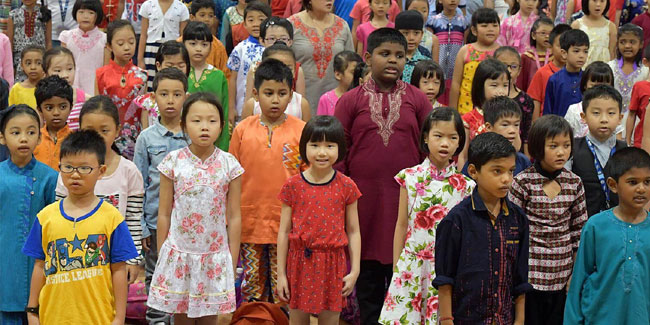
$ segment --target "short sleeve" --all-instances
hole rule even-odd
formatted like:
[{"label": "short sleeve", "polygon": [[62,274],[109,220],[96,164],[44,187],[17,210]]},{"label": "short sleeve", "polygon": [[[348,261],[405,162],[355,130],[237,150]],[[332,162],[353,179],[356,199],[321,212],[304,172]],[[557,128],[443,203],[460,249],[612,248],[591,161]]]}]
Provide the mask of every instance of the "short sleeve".
[{"label": "short sleeve", "polygon": [[110,259],[111,263],[115,263],[124,262],[131,259],[136,258],[138,255],[136,248],[127,226],[126,221],[122,221],[115,229],[111,235],[110,254]]},{"label": "short sleeve", "polygon": [[228,154],[228,167],[229,165],[228,176],[229,180],[231,181],[240,176],[244,173],[244,170],[240,163],[239,163],[235,157],[230,154]]},{"label": "short sleeve", "polygon": [[70,44],[71,36],[71,31],[67,30],[60,32],[59,38],[60,42],[68,44],[69,42]]},{"label": "short sleeve", "polygon": [[177,158],[177,151],[172,151],[174,152],[169,153],[160,163],[157,167],[157,168],[161,173],[162,174],[172,180],[174,179],[174,168],[176,164]]},{"label": "short sleeve", "polygon": [[360,21],[360,23],[362,19],[361,14],[361,1],[357,1],[353,7],[349,15],[352,18]]},{"label": "short sleeve", "polygon": [[227,67],[232,71],[239,71],[239,70],[241,66],[241,61],[242,59],[240,53],[241,49],[245,42],[241,42],[233,49],[227,63]]},{"label": "short sleeve", "polygon": [[294,202],[293,197],[294,190],[293,177],[287,180],[282,187],[278,196],[278,199],[283,203],[289,206],[293,206]]},{"label": "short sleeve", "polygon": [[144,194],[144,187],[143,176],[134,163],[131,163],[127,171],[128,177],[128,196],[136,195],[140,195]]},{"label": "short sleeve", "polygon": [[394,177],[395,181],[403,188],[406,188],[406,169],[403,169]]},{"label": "short sleeve", "polygon": [[641,91],[642,91],[641,87],[641,83],[634,83],[633,88],[631,93],[631,97],[629,105],[629,110],[632,111],[637,111],[640,107],[640,100],[642,96]]},{"label": "short sleeve", "polygon": [[189,20],[189,12],[187,6],[184,5],[184,3],[181,7],[181,14],[180,18],[181,22],[183,22]]},{"label": "short sleeve", "polygon": [[57,200],[60,199],[64,198],[68,196],[68,191],[63,182],[60,173],[57,179],[57,183],[55,192],[56,194]]},{"label": "short sleeve", "polygon": [[528,95],[534,100],[541,102],[543,101],[542,85],[541,85],[543,81],[542,70],[538,70],[533,76],[533,77],[529,86],[527,90]]},{"label": "short sleeve", "polygon": [[355,202],[361,197],[361,193],[354,181],[348,177],[345,178],[346,198],[346,205],[349,205]]},{"label": "short sleeve", "polygon": [[152,10],[152,0],[147,0],[142,4],[138,13],[142,18],[146,18],[149,19],[151,18]]},{"label": "short sleeve", "polygon": [[43,250],[42,243],[42,227],[38,218],[36,218],[28,236],[23,247],[22,251],[26,256],[41,260],[45,260],[46,257]]},{"label": "short sleeve", "polygon": [[524,179],[527,174],[522,172],[513,179],[511,190],[509,192],[508,197],[511,202],[525,210],[526,204],[524,203],[529,201],[526,190],[522,184],[522,179]]}]

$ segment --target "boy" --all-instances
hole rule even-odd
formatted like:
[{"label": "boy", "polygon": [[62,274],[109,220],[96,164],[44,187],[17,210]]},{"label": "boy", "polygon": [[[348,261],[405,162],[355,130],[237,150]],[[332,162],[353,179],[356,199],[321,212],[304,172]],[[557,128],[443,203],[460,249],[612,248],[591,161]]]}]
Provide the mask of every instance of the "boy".
[{"label": "boy", "polygon": [[[629,108],[630,112],[626,120],[625,139],[628,144],[633,145],[638,148],[641,148],[643,137],[643,128],[645,117],[646,107],[650,100],[650,77],[646,80],[638,81],[633,86]],[[644,49],[642,61],[645,66],[650,66],[650,44]],[[639,120],[638,125],[635,126],[637,116]]]},{"label": "boy", "polygon": [[545,65],[536,72],[533,77],[527,91],[528,95],[532,98],[534,102],[533,121],[540,117],[544,103],[544,96],[549,78],[558,71],[565,65],[565,59],[563,58],[560,43],[560,37],[565,32],[571,30],[570,26],[566,24],[559,24],[553,28],[549,36],[549,41],[552,45],[551,51],[552,53],[552,61]]},{"label": "boy", "polygon": [[431,53],[427,53],[429,56],[423,55],[419,49],[419,45],[423,35],[424,21],[422,14],[414,10],[408,10],[398,14],[395,20],[395,28],[407,39],[407,47],[406,56],[407,60],[403,71],[402,80],[407,83],[410,83],[411,76],[416,63],[422,60],[430,59],[430,54]]},{"label": "boy", "polygon": [[72,106],[73,90],[67,81],[55,75],[40,80],[36,86],[35,94],[38,110],[46,123],[41,129],[41,140],[39,145],[35,148],[34,157],[41,162],[49,166],[57,171],[59,170],[59,159],[61,143],[71,132],[68,126],[67,121]]},{"label": "boy", "polygon": [[583,111],[580,116],[586,121],[589,130],[587,136],[574,139],[573,158],[566,166],[581,178],[586,193],[590,194],[586,198],[588,217],[608,209],[618,204],[618,197],[606,187],[604,172],[611,156],[618,150],[627,147],[626,141],[617,140],[615,131],[621,120],[622,116],[621,112],[622,102],[621,96],[616,89],[608,85],[597,85],[585,91],[582,103]]},{"label": "boy", "polygon": [[612,156],[609,167],[607,183],[611,191],[619,194],[620,200],[619,205],[609,210],[596,214],[587,221],[582,231],[581,242],[577,254],[563,318],[565,324],[646,324],[650,322],[650,308],[648,304],[650,275],[647,271],[650,267],[650,245],[647,240],[650,236],[648,213],[645,209],[650,197],[650,156],[640,148],[623,148]]},{"label": "boy", "polygon": [[520,208],[508,200],[507,195],[512,183],[515,166],[516,150],[506,138],[493,132],[489,132],[477,136],[469,145],[468,160],[469,164],[468,171],[477,184],[471,196],[467,198],[450,210],[437,227],[436,236],[435,258],[436,262],[435,270],[436,276],[432,284],[439,289],[439,319],[441,324],[523,324],[524,316],[525,293],[532,288],[527,281],[528,275],[528,253],[529,237],[527,217]]},{"label": "boy", "polygon": [[96,324],[123,323],[126,311],[127,289],[126,261],[138,255],[124,218],[111,204],[94,195],[95,184],[106,171],[105,161],[106,148],[103,138],[93,130],[82,130],[71,133],[61,144],[61,177],[69,193],[68,197],[44,208],[38,215],[23,248],[24,254],[35,259],[29,299],[26,310],[30,323],[55,324],[72,323]]},{"label": "boy", "polygon": [[290,69],[283,63],[274,59],[267,59],[256,69],[253,93],[255,100],[260,103],[261,114],[248,117],[239,123],[234,130],[230,147],[230,151],[246,171],[242,177],[241,212],[242,220],[241,243],[241,259],[246,283],[242,288],[242,297],[245,302],[252,298],[267,301],[280,302],[276,291],[277,279],[277,241],[280,219],[281,205],[277,198],[280,191],[286,180],[299,172],[299,142],[305,122],[284,112],[292,97],[293,76]]},{"label": "boy", "polygon": [[401,170],[422,163],[422,156],[418,146],[421,125],[433,108],[423,91],[399,79],[406,62],[407,41],[400,32],[392,28],[380,28],[371,33],[368,38],[365,59],[371,68],[371,78],[358,87],[345,93],[337,103],[334,115],[343,124],[347,143],[351,145],[345,160],[336,167],[340,171],[352,178],[363,194],[358,207],[362,237],[361,268],[357,284],[357,296],[360,308],[362,324],[377,324],[393,270],[393,236],[396,223],[399,199],[399,186],[393,178]]},{"label": "boy", "polygon": [[[160,175],[157,166],[169,152],[186,147],[187,143],[180,125],[180,114],[186,97],[187,85],[187,78],[184,73],[175,68],[166,68],[159,71],[154,78],[152,98],[159,109],[159,121],[143,131],[136,140],[134,162],[143,176],[145,193],[144,198],[144,211],[142,235],[142,243],[145,254],[145,282],[148,290],[157,260],[157,221],[159,197]],[[153,323],[163,322],[170,323],[169,315],[147,307],[146,317],[148,322]]]},{"label": "boy", "polygon": [[581,101],[582,97],[580,89],[580,84],[582,73],[582,68],[587,58],[589,47],[589,37],[584,31],[577,29],[573,29],[562,34],[560,38],[560,45],[562,49],[562,55],[566,60],[565,67],[555,73],[550,77],[546,87],[543,114],[555,114],[564,117],[569,106]]},{"label": "boy", "polygon": [[271,8],[266,4],[259,1],[251,1],[246,7],[244,11],[244,26],[250,35],[247,39],[238,44],[233,50],[228,60],[227,68],[237,72],[230,75],[228,88],[230,96],[229,105],[229,121],[233,126],[241,115],[245,96],[246,86],[246,80],[250,68],[260,61],[264,48],[260,43],[258,39],[260,34],[260,25],[266,18],[271,16]]},{"label": "boy", "polygon": [[41,46],[29,45],[21,53],[20,63],[16,75],[16,82],[11,88],[8,99],[8,105],[25,104],[37,110],[37,108],[35,97],[35,88],[37,83],[43,78],[44,74],[42,61],[43,61],[44,50]]}]

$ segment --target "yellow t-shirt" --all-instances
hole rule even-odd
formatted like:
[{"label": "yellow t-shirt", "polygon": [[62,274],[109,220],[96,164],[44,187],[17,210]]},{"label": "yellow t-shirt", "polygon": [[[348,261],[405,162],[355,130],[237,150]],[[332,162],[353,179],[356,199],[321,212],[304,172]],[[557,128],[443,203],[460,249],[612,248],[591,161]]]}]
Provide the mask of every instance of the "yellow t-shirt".
[{"label": "yellow t-shirt", "polygon": [[26,104],[35,109],[37,109],[37,105],[35,97],[35,88],[27,88],[21,85],[21,83],[16,83],[11,89],[9,94],[8,103],[10,105],[22,104]]}]

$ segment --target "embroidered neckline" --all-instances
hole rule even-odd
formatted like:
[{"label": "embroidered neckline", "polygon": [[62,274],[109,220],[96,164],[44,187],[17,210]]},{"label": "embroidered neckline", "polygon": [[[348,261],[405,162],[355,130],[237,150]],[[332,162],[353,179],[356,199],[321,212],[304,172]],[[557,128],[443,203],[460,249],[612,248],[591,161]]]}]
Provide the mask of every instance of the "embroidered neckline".
[{"label": "embroidered neckline", "polygon": [[368,97],[371,120],[379,127],[377,132],[382,138],[383,144],[387,147],[389,143],[390,137],[394,132],[393,127],[400,117],[400,108],[402,101],[401,96],[405,94],[406,84],[399,79],[391,92],[386,94],[388,102],[388,112],[385,118],[383,112],[383,101],[384,93],[378,91],[375,81],[371,78],[363,85],[364,94]]}]

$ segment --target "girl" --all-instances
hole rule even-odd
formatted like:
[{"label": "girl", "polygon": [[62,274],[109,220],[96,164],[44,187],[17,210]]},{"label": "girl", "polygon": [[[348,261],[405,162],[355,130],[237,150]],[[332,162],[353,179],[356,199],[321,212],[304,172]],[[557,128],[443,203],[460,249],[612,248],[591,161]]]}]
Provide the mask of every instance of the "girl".
[{"label": "girl", "polygon": [[528,281],[534,289],[526,293],[525,317],[530,320],[543,320],[550,324],[562,324],[566,291],[570,279],[574,258],[574,252],[580,241],[580,232],[587,219],[585,192],[580,177],[563,167],[572,156],[573,133],[569,124],[561,116],[549,114],[541,117],[532,125],[529,135],[529,153],[536,163],[515,176],[508,198],[516,205],[522,208],[528,217],[530,236]]},{"label": "girl", "polygon": [[99,0],[84,0],[75,2],[72,12],[75,20],[80,26],[74,29],[61,32],[59,38],[61,42],[61,46],[69,48],[74,55],[75,61],[79,63],[75,72],[74,86],[81,89],[90,96],[94,96],[95,71],[99,68],[108,63],[108,58],[111,53],[106,53],[106,34],[100,30],[97,26],[103,19],[103,11]]},{"label": "girl", "polygon": [[616,26],[603,15],[609,11],[610,1],[604,0],[582,0],[582,9],[585,16],[575,21],[571,24],[571,28],[583,30],[589,37],[590,42],[587,61],[585,63],[586,66],[592,62],[599,61],[607,62],[615,56],[616,40],[617,31]]},{"label": "girl", "polygon": [[30,279],[34,261],[20,252],[37,214],[41,209],[55,201],[55,193],[57,174],[53,169],[35,159],[32,154],[40,139],[40,122],[39,117],[35,110],[26,105],[15,105],[6,112],[4,117],[0,116],[0,144],[8,146],[10,158],[0,163],[0,226],[0,244],[3,248],[0,256],[2,263],[3,275],[0,281],[0,299],[3,303],[0,309],[0,323],[7,324],[21,324],[25,316],[24,309],[28,301]]},{"label": "girl", "polygon": [[517,87],[526,91],[530,83],[537,70],[552,60],[552,46],[549,40],[550,33],[553,28],[553,23],[551,19],[547,17],[541,17],[534,22],[530,32],[530,48],[521,55],[521,68],[519,76],[516,80]]},{"label": "girl", "polygon": [[[631,98],[632,89],[635,83],[642,80],[647,80],[648,76],[648,67],[642,64],[643,33],[643,29],[633,24],[626,24],[619,28],[618,32],[617,51],[617,59],[612,60],[608,63],[614,74],[614,83],[616,90],[618,90],[622,96],[623,102],[623,106],[622,113],[625,115],[623,121],[627,121],[629,105]],[[623,130],[625,133],[625,123]]]},{"label": "girl", "polygon": [[177,39],[181,36],[189,18],[189,12],[187,7],[179,0],[147,0],[142,5],[139,12],[141,19],[141,28],[140,39],[137,50],[138,55],[137,58],[138,66],[142,69],[146,69],[148,74],[147,88],[150,92],[155,74],[155,56],[159,48],[164,42]]},{"label": "girl", "polygon": [[[600,84],[607,84],[614,87],[614,75],[609,65],[603,62],[594,62],[587,67],[581,76],[580,89],[583,94],[588,89]],[[574,136],[577,138],[586,136],[588,132],[588,127],[585,121],[581,116],[583,112],[582,102],[570,105],[564,118],[567,120],[573,131]],[[621,132],[620,125],[617,129],[616,133]]]},{"label": "girl", "polygon": [[[438,39],[428,27],[423,28],[423,35],[420,44],[422,46],[431,52],[432,59],[435,61],[438,61],[438,51],[439,43]],[[406,10],[414,10],[419,12],[422,14],[425,25],[427,21],[429,12],[429,2],[426,0],[406,0]]]},{"label": "girl", "polygon": [[355,66],[352,82],[348,90],[349,90],[353,89],[366,82],[370,77],[370,67],[364,62],[360,62]]},{"label": "girl", "polygon": [[[284,185],[279,195],[282,205],[281,219],[278,237],[278,285],[277,289],[281,299],[289,303],[291,320],[298,324],[309,323],[310,314],[318,314],[320,324],[337,324],[346,297],[352,292],[360,270],[360,248],[361,244],[357,206],[357,201],[361,194],[354,182],[348,177],[333,169],[334,164],[344,159],[346,151],[344,131],[340,122],[333,116],[317,116],[306,124],[300,139],[300,153],[308,167],[305,171],[288,179]],[[345,247],[348,246],[351,263],[351,269],[347,275]]]},{"label": "girl", "polygon": [[420,138],[420,149],[429,156],[423,162],[415,167],[403,169],[394,178],[400,186],[400,196],[399,209],[394,238],[393,260],[394,270],[392,280],[381,312],[380,323],[385,324],[403,323],[424,324],[437,324],[438,290],[431,285],[431,281],[435,276],[434,250],[435,242],[435,229],[446,213],[471,193],[475,185],[473,180],[459,172],[451,158],[462,150],[461,144],[465,142],[465,131],[459,114],[454,108],[442,107],[431,112],[424,122]]},{"label": "girl", "polygon": [[223,109],[217,98],[210,93],[198,92],[188,97],[183,106],[181,117],[182,131],[189,136],[191,143],[188,147],[173,151],[166,156],[158,167],[160,171],[160,197],[157,246],[160,258],[155,269],[147,304],[151,308],[174,314],[174,324],[193,324],[198,317],[198,323],[217,324],[217,315],[233,312],[235,308],[235,270],[239,254],[241,225],[240,200],[242,167],[230,153],[222,151],[214,145],[225,123]]},{"label": "girl", "polygon": [[444,73],[441,68],[434,60],[424,60],[419,62],[415,65],[411,81],[411,85],[419,88],[428,98],[434,108],[443,106],[436,100],[445,92]]},{"label": "girl", "polygon": [[[226,48],[228,55],[229,55],[237,44],[242,40],[249,36],[248,31],[243,27],[244,19],[244,11],[247,4],[247,0],[238,0],[236,6],[231,6],[225,10],[222,21],[220,32],[220,40]],[[233,41],[237,38],[238,42]]]},{"label": "girl", "polygon": [[[138,276],[140,263],[143,259],[140,255],[142,231],[141,220],[143,210],[144,190],[143,179],[141,174],[134,163],[120,156],[115,147],[115,141],[119,135],[119,118],[117,108],[113,102],[107,96],[95,96],[84,103],[79,117],[81,129],[88,129],[96,131],[104,138],[106,149],[106,155],[105,160],[106,170],[103,176],[97,182],[95,186],[95,194],[116,207],[124,217],[137,250],[139,257],[127,261],[127,278],[129,283],[133,283]],[[56,189],[56,195],[58,200],[68,197],[68,191],[60,176]]]},{"label": "girl", "polygon": [[529,37],[533,23],[540,17],[534,12],[538,9],[539,1],[537,0],[515,0],[512,8],[511,9],[511,15],[503,20],[498,41],[501,45],[514,47],[519,53],[523,53],[528,50],[530,45]]},{"label": "girl", "polygon": [[371,10],[370,16],[370,20],[359,25],[356,30],[356,38],[357,40],[355,46],[357,53],[362,56],[365,54],[367,46],[367,38],[373,31],[379,28],[385,27],[394,28],[394,23],[388,20],[387,12],[391,4],[391,0],[369,0],[369,6]]},{"label": "girl", "polygon": [[21,71],[27,74],[27,79],[21,82],[16,82],[10,90],[8,100],[8,105],[26,104],[35,109],[37,109],[35,95],[35,90],[36,84],[44,77],[42,63],[44,51],[43,48],[35,45],[29,45],[25,47],[20,55],[20,59]]},{"label": "girl", "polygon": [[[476,36],[476,41],[462,47],[459,51],[456,57],[450,96],[450,106],[456,106],[461,115],[469,112],[474,108],[472,86],[475,72],[480,62],[484,60],[494,52],[499,46],[496,40],[499,34],[499,27],[500,21],[497,12],[491,9],[485,8],[479,8],[472,17],[471,33]],[[472,140],[475,135],[469,135]]]},{"label": "girl", "polygon": [[11,10],[7,23],[7,35],[12,45],[15,74],[16,82],[22,82],[27,78],[20,61],[23,50],[30,45],[45,47],[48,50],[51,46],[52,29],[51,24],[51,12],[41,0],[41,5],[37,5],[35,0],[22,0],[22,7]]},{"label": "girl", "polygon": [[333,62],[334,75],[339,84],[336,88],[329,91],[322,95],[319,101],[317,112],[317,115],[333,115],[334,113],[335,106],[338,100],[349,88],[353,81],[355,69],[360,62],[363,62],[361,56],[351,51],[342,51],[335,55]]},{"label": "girl", "polygon": [[127,20],[117,20],[110,23],[107,30],[107,47],[111,54],[111,59],[109,64],[96,70],[95,93],[110,97],[118,108],[120,119],[120,135],[116,142],[118,148],[124,157],[132,160],[136,137],[141,130],[140,118],[142,113],[130,105],[132,100],[146,91],[146,84],[147,76],[145,71],[132,64],[131,59],[134,53],[136,41],[134,29]]}]

